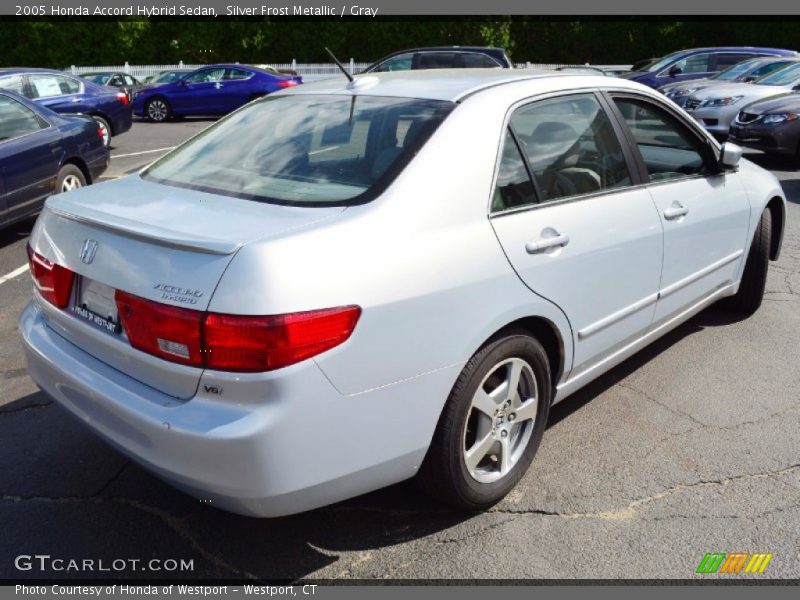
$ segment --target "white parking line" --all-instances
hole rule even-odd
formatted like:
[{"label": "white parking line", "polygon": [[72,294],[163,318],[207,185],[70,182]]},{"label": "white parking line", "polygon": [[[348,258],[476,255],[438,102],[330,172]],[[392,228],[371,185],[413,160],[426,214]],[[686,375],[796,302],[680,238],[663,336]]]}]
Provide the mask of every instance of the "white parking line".
[{"label": "white parking line", "polygon": [[168,147],[164,148],[149,150],[138,152],[123,154],[115,155],[111,155],[112,159],[128,157],[141,155],[146,154],[159,152],[168,151],[175,148],[175,146],[171,146],[173,147]]},{"label": "white parking line", "polygon": [[22,266],[1,277],[0,278],[0,285],[20,275],[29,269],[28,263]]}]

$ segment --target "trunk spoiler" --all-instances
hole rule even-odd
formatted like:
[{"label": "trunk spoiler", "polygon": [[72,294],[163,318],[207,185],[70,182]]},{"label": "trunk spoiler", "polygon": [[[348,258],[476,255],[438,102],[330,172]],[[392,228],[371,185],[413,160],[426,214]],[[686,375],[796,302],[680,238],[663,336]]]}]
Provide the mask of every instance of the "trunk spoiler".
[{"label": "trunk spoiler", "polygon": [[68,198],[58,195],[48,198],[45,209],[60,217],[116,233],[127,237],[146,241],[167,247],[217,255],[231,255],[244,245],[240,242],[234,242],[199,236],[188,237],[184,233],[176,232],[166,228],[150,225],[122,217],[95,210],[83,205],[78,206],[69,202]]}]

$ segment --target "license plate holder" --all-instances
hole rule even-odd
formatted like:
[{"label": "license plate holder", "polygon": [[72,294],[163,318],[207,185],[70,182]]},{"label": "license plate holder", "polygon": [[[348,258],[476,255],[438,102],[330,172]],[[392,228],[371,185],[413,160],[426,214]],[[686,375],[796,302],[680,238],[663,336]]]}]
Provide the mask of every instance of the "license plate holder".
[{"label": "license plate holder", "polygon": [[105,284],[82,276],[78,282],[76,301],[72,309],[73,313],[78,317],[111,334],[119,334],[121,330],[118,318],[118,313],[115,300],[115,289]]}]

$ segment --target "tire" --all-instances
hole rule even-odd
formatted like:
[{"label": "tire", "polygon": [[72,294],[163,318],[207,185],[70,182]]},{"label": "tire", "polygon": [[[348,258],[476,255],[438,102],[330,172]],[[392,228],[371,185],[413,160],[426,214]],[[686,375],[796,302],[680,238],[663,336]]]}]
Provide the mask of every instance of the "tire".
[{"label": "tire", "polygon": [[86,186],[86,179],[82,171],[75,164],[65,164],[59,171],[57,175],[55,192],[56,194],[66,192]]},{"label": "tire", "polygon": [[93,119],[102,127],[104,131],[103,140],[103,144],[106,148],[110,146],[110,140],[112,136],[110,127],[108,122],[103,118],[99,116],[93,116]]},{"label": "tire", "polygon": [[168,101],[166,99],[159,97],[155,97],[147,101],[144,108],[147,119],[157,123],[164,122],[170,119],[172,115],[172,111]]},{"label": "tire", "polygon": [[[501,500],[519,481],[528,469],[544,434],[552,398],[550,369],[546,354],[540,343],[524,331],[510,333],[487,344],[472,357],[462,371],[451,392],[441,415],[429,450],[417,476],[417,482],[424,491],[457,509],[475,511],[486,509]],[[511,406],[506,391],[511,376],[518,368],[520,374]],[[476,407],[475,400],[482,398],[482,409]]]},{"label": "tire", "polygon": [[758,224],[746,262],[739,289],[735,296],[727,299],[726,308],[745,316],[749,316],[755,313],[761,305],[765,289],[768,270],[772,230],[772,219],[770,209],[765,209]]}]

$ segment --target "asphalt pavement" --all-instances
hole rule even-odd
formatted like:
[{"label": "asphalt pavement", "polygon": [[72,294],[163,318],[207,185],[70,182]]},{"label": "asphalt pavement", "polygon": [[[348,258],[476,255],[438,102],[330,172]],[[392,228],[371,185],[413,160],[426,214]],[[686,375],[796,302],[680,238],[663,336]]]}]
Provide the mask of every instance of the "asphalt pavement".
[{"label": "asphalt pavement", "polygon": [[[423,495],[409,482],[319,510],[287,518],[262,521],[225,513],[183,495],[128,461],[43,395],[28,377],[15,323],[30,295],[31,279],[24,269],[26,240],[32,220],[0,233],[0,557],[0,579],[114,577],[145,578],[157,577],[298,579],[373,578],[648,578],[729,577],[694,573],[706,552],[766,552],[775,555],[764,574],[737,577],[800,579],[800,236],[800,166],[771,160],[755,153],[747,155],[779,175],[790,202],[782,258],[771,265],[765,302],[755,316],[739,321],[712,307],[552,409],[548,430],[532,467],[517,488],[499,506],[478,515],[455,514]],[[163,124],[135,123],[132,131],[113,140],[112,163],[104,179],[134,172],[214,121],[188,120]],[[64,559],[142,559],[117,571],[17,570],[15,558],[36,553]],[[192,560],[192,571],[149,571],[146,560]]]}]

